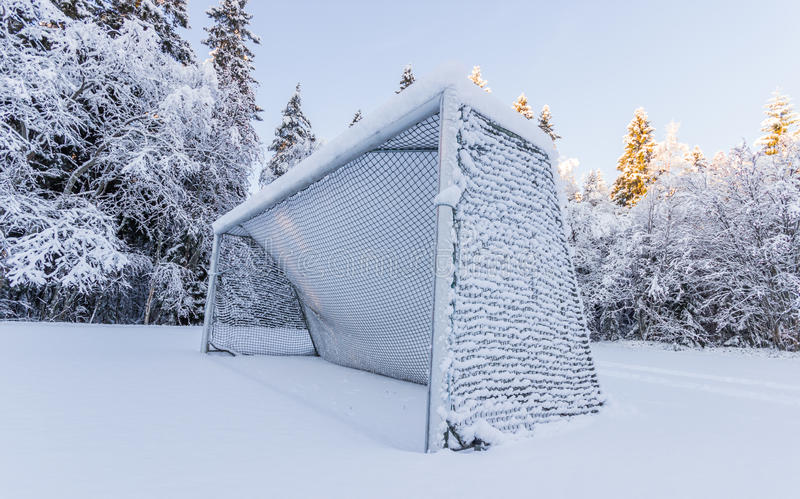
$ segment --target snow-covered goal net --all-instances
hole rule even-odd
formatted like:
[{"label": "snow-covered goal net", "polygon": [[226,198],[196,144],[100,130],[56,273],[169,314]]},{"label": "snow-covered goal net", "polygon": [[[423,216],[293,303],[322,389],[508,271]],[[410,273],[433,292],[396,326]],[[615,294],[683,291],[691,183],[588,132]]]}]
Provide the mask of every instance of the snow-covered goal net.
[{"label": "snow-covered goal net", "polygon": [[324,358],[343,365],[419,383],[427,383],[430,343],[430,324],[433,307],[433,281],[430,270],[433,259],[435,214],[433,203],[437,186],[438,113],[425,119],[344,165],[323,178],[241,224],[243,236],[224,235],[221,241],[216,304],[208,343],[214,348],[245,354],[313,354],[315,349]]},{"label": "snow-covered goal net", "polygon": [[596,411],[602,402],[592,360],[577,286],[564,231],[552,161],[552,146],[535,127],[508,109],[498,107],[476,87],[447,78],[415,83],[375,115],[367,118],[214,224],[215,234],[203,346],[236,354],[317,355],[331,362],[429,386],[429,402],[426,449],[478,447],[498,440],[505,434],[527,434],[537,423]]}]

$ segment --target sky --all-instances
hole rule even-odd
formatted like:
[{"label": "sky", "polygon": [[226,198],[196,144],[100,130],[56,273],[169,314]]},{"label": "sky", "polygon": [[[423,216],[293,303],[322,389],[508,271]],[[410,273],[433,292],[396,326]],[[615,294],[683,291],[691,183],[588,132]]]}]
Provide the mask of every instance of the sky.
[{"label": "sky", "polygon": [[[282,110],[298,82],[302,84],[303,108],[318,137],[331,140],[346,128],[357,108],[366,114],[389,99],[397,87],[404,65],[411,63],[418,78],[447,62],[456,61],[469,67],[479,64],[495,98],[510,104],[523,91],[537,113],[543,104],[549,104],[557,131],[563,138],[556,143],[561,156],[579,159],[578,176],[599,168],[610,182],[616,177],[616,161],[622,153],[622,139],[635,108],[645,107],[660,141],[670,120],[680,123],[679,141],[700,146],[708,158],[745,140],[750,144],[758,137],[764,104],[776,88],[800,100],[800,1],[600,1],[393,1],[250,1],[248,9],[253,15],[251,30],[261,38],[261,45],[254,46],[258,104],[265,110],[256,127],[265,144],[271,141]],[[209,21],[204,11],[218,2],[211,0],[189,0],[190,28],[186,35],[202,60],[208,56],[208,48],[200,43]]]}]

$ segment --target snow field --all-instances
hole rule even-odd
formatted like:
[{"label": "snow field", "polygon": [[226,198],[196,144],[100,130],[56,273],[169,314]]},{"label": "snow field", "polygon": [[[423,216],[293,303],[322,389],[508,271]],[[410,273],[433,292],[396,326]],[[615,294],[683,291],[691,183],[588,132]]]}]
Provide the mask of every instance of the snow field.
[{"label": "snow field", "polygon": [[768,356],[716,351],[673,351],[646,345],[603,343],[592,345],[602,388],[609,401],[598,416],[540,426],[535,437],[499,445],[486,452],[420,454],[425,422],[425,387],[349,369],[308,357],[233,357],[199,354],[200,328],[1,323],[0,339],[5,348],[0,374],[0,497],[18,498],[303,497],[701,497],[795,497],[800,454],[800,359],[795,355]]}]

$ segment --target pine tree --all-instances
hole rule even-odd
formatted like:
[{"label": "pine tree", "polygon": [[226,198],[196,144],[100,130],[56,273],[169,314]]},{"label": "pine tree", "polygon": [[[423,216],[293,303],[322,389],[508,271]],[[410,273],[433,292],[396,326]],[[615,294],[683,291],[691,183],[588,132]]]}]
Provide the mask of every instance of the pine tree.
[{"label": "pine tree", "polygon": [[716,171],[720,171],[724,169],[729,163],[729,159],[727,154],[723,151],[718,151],[713,157],[709,166],[712,170]]},{"label": "pine tree", "polygon": [[239,124],[250,126],[249,119],[260,120],[260,110],[255,101],[255,87],[258,83],[253,76],[254,69],[253,62],[254,54],[247,45],[248,41],[259,45],[260,39],[247,28],[253,16],[244,10],[248,0],[221,0],[219,6],[209,9],[206,13],[213,21],[213,26],[204,28],[209,36],[201,42],[212,49],[210,54],[212,58],[221,86],[237,93],[236,100],[243,122]]},{"label": "pine tree", "polygon": [[355,114],[352,119],[349,125],[349,127],[353,127],[355,124],[362,120],[363,116],[361,111],[359,108]]},{"label": "pine tree", "polygon": [[696,145],[691,151],[686,159],[687,163],[690,165],[690,169],[695,172],[699,172],[704,170],[708,168],[709,164],[703,153],[699,146],[700,145]]},{"label": "pine tree", "polygon": [[275,153],[266,166],[261,175],[261,182],[264,186],[270,178],[281,176],[298,163],[313,152],[316,146],[316,140],[309,121],[303,113],[301,107],[300,83],[291,97],[282,113],[281,124],[276,128],[274,140],[268,149]]},{"label": "pine tree", "polygon": [[691,153],[688,145],[679,142],[677,136],[680,124],[675,122],[669,122],[666,128],[666,135],[664,140],[655,144],[651,160],[648,169],[648,177],[650,181],[654,181],[662,175],[669,173],[680,174],[684,173],[692,166],[688,159]]},{"label": "pine tree", "polygon": [[488,93],[491,93],[491,88],[487,87],[488,81],[482,78],[480,66],[474,66],[471,74],[467,77],[479,87],[484,90]]},{"label": "pine tree", "polygon": [[790,97],[783,95],[776,89],[765,106],[765,113],[768,117],[761,123],[761,131],[765,133],[756,143],[762,146],[764,151],[768,155],[774,155],[784,149],[787,141],[795,139],[798,135],[797,125],[800,123],[800,118],[793,108]]},{"label": "pine tree", "polygon": [[100,19],[115,29],[119,28],[125,19],[138,19],[151,25],[161,40],[161,46],[162,50],[184,64],[194,63],[195,56],[189,42],[183,39],[177,31],[178,28],[189,29],[188,16],[186,0],[160,0],[156,2],[121,0],[111,0],[111,9],[102,11],[102,3],[97,0],[93,2],[84,0],[80,2],[68,2],[81,10],[87,10],[86,6],[91,7],[95,16],[101,12]]},{"label": "pine tree", "polygon": [[523,92],[514,102],[512,105],[514,110],[518,112],[528,119],[532,119],[534,116],[532,109],[528,103],[527,98]]},{"label": "pine tree", "polygon": [[66,15],[72,19],[78,20],[89,19],[98,19],[105,14],[107,14],[109,9],[108,1],[104,0],[57,0],[52,3]]},{"label": "pine tree", "polygon": [[576,158],[559,158],[557,166],[557,170],[559,174],[559,178],[562,189],[568,202],[580,202],[582,197],[575,176],[574,172],[579,164],[579,160]]},{"label": "pine tree", "polygon": [[556,133],[554,129],[554,125],[552,123],[552,117],[549,106],[545,103],[539,116],[539,127],[554,141],[562,137]]},{"label": "pine tree", "polygon": [[415,82],[415,77],[412,72],[412,67],[410,63],[404,67],[400,82],[400,88],[394,92],[398,94],[407,88]]},{"label": "pine tree", "polygon": [[183,64],[190,64],[195,62],[195,54],[189,42],[181,37],[177,28],[189,29],[188,14],[186,0],[161,0],[154,2],[123,0],[57,0],[52,3],[67,16],[72,19],[79,20],[91,20],[100,25],[106,26],[112,29],[111,35],[118,32],[125,20],[136,19],[153,28],[161,41],[161,50]]},{"label": "pine tree", "polygon": [[582,197],[582,201],[587,202],[594,206],[608,199],[609,195],[608,186],[599,169],[597,170],[590,170],[584,183]]},{"label": "pine tree", "polygon": [[654,147],[653,134],[654,130],[651,126],[646,112],[642,107],[635,111],[634,116],[627,128],[628,132],[624,139],[625,151],[618,161],[617,169],[621,172],[614,183],[611,193],[612,199],[617,203],[623,206],[633,206],[645,195],[648,186],[652,180],[650,176],[650,163],[652,159]]}]

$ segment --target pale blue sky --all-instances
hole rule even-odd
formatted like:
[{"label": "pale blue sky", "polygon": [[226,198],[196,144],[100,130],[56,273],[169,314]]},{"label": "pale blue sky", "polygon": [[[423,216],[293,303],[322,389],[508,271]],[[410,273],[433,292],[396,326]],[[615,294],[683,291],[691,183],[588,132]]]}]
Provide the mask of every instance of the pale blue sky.
[{"label": "pale blue sky", "polygon": [[[758,137],[763,105],[776,87],[800,99],[800,1],[609,1],[391,1],[250,1],[249,10],[254,16],[252,30],[261,37],[261,45],[255,47],[256,78],[261,82],[256,99],[265,111],[257,129],[266,143],[270,143],[280,112],[298,81],[302,83],[304,108],[318,136],[331,140],[346,127],[357,108],[367,113],[384,102],[395,90],[404,65],[411,62],[418,77],[450,60],[480,66],[496,97],[510,104],[524,90],[537,113],[542,104],[550,104],[558,133],[565,137],[557,143],[561,155],[580,159],[579,173],[599,167],[610,181],[616,176],[615,163],[622,151],[622,136],[635,108],[643,106],[648,112],[660,141],[669,120],[682,123],[678,139],[691,145],[699,144],[709,158],[744,138],[750,143]],[[200,44],[208,19],[204,13],[214,0],[190,0],[190,38],[201,59],[207,56],[208,48]]]}]

